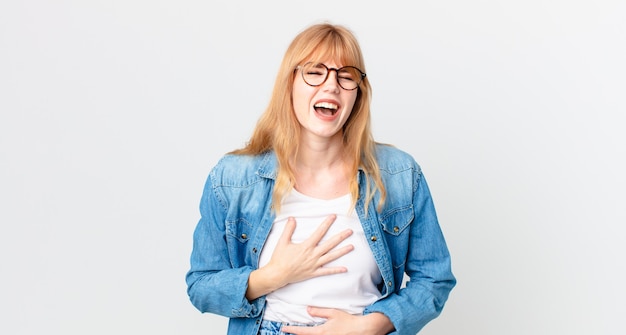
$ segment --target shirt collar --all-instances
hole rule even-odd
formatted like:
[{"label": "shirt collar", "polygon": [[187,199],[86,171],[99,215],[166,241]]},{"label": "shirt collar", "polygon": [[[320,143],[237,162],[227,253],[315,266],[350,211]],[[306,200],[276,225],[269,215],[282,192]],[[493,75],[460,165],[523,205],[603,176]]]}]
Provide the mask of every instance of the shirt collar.
[{"label": "shirt collar", "polygon": [[[261,154],[261,162],[259,167],[257,171],[257,175],[261,177],[275,180],[277,175],[278,169],[278,163],[277,158],[275,152],[272,150]],[[362,166],[359,166],[358,171],[360,174],[364,172]]]},{"label": "shirt collar", "polygon": [[275,180],[277,175],[278,165],[277,159],[274,151],[267,151],[261,155],[261,162],[256,174],[260,176],[260,177],[267,178]]}]

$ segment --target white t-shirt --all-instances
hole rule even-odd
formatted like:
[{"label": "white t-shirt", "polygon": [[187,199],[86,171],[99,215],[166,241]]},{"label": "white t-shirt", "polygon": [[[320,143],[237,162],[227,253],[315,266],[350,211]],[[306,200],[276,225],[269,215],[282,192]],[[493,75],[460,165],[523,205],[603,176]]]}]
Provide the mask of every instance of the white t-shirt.
[{"label": "white t-shirt", "polygon": [[368,244],[356,212],[350,209],[351,203],[350,194],[331,200],[316,199],[300,193],[295,189],[283,199],[280,213],[276,217],[269,235],[260,255],[259,266],[262,267],[268,263],[289,217],[294,217],[296,221],[296,228],[292,238],[292,243],[300,243],[311,235],[328,215],[336,214],[337,218],[322,241],[348,228],[352,230],[353,234],[337,246],[339,247],[350,244],[354,245],[354,250],[325,266],[344,266],[349,270],[345,273],[323,276],[287,285],[265,296],[267,302],[264,319],[282,322],[313,323],[323,322],[324,319],[310,316],[306,310],[307,306],[314,306],[340,309],[352,314],[361,314],[364,308],[380,298],[380,293],[377,288],[382,279]]}]

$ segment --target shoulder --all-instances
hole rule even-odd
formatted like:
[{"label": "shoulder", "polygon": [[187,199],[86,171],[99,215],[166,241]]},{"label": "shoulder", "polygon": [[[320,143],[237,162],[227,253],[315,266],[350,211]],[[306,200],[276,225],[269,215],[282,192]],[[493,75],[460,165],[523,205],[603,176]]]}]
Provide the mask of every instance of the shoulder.
[{"label": "shoulder", "polygon": [[243,155],[227,154],[221,158],[211,171],[210,176],[211,181],[214,187],[226,186],[237,187],[246,186],[257,182],[263,178],[275,179],[276,169],[276,158],[272,151],[257,155]]},{"label": "shoulder", "polygon": [[408,170],[413,170],[418,173],[421,172],[421,168],[412,155],[394,146],[386,144],[376,144],[376,159],[381,171],[385,171],[392,174]]}]

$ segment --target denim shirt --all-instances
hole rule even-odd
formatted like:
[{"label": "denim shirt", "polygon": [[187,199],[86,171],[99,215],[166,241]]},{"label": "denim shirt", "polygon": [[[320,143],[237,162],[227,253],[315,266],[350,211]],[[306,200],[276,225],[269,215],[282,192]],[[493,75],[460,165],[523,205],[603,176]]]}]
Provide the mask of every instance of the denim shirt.
[{"label": "denim shirt", "polygon": [[[363,171],[358,170],[359,194],[356,210],[383,280],[379,288],[382,298],[364,309],[364,314],[379,312],[385,314],[396,328],[392,334],[403,335],[415,334],[430,321],[439,315],[456,281],[451,271],[450,256],[439,225],[430,193],[420,167],[410,155],[391,146],[377,145],[376,155],[387,196],[382,210],[377,212],[378,192],[365,211],[364,199],[367,179]],[[193,305],[202,312],[210,312],[230,318],[228,330],[229,335],[256,335],[263,317],[265,296],[249,301],[245,297],[250,273],[258,267],[260,253],[271,228],[275,216],[271,209],[272,193],[277,171],[277,159],[272,151],[257,156],[225,155],[211,171],[205,185],[200,204],[201,217],[194,232],[194,242],[190,261],[191,267],[186,276],[189,297]],[[403,285],[404,274],[410,279]]]}]

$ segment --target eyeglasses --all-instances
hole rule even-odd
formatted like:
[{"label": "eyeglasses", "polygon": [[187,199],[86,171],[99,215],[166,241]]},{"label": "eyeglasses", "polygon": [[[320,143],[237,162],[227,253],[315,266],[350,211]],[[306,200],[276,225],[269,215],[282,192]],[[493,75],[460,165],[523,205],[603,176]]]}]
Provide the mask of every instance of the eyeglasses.
[{"label": "eyeglasses", "polygon": [[317,63],[309,62],[296,68],[297,69],[301,70],[303,80],[309,85],[314,87],[322,85],[327,80],[330,71],[336,71],[336,80],[340,87],[346,90],[355,90],[366,76],[361,70],[353,66],[345,66],[338,69],[336,68],[329,68],[322,63]]}]

